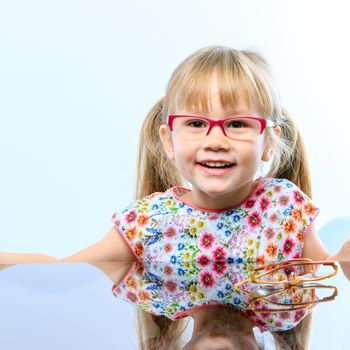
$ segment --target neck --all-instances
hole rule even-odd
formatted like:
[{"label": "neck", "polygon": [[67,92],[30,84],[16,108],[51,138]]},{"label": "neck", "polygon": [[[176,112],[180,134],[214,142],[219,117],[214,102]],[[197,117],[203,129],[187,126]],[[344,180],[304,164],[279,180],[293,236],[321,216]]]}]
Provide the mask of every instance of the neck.
[{"label": "neck", "polygon": [[248,183],[236,190],[228,194],[225,194],[221,196],[216,193],[214,197],[195,189],[189,192],[182,196],[182,199],[187,201],[191,205],[197,208],[208,210],[221,210],[233,207],[241,203],[253,193],[258,185],[258,180]]}]

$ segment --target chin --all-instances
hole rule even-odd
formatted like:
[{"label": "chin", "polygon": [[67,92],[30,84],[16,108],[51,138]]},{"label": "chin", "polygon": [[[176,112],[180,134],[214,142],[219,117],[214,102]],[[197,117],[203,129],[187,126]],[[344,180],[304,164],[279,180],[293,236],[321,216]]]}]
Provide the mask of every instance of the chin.
[{"label": "chin", "polygon": [[231,190],[232,189],[227,186],[212,186],[209,188],[202,189],[202,193],[203,192],[207,195],[212,197],[216,197],[225,196],[230,194]]}]

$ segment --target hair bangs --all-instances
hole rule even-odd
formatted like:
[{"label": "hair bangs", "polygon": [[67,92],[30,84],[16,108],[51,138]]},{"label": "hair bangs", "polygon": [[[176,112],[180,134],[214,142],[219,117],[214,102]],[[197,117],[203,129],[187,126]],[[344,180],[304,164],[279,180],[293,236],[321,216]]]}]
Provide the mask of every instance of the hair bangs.
[{"label": "hair bangs", "polygon": [[237,99],[242,98],[250,111],[255,111],[262,116],[271,116],[273,109],[273,100],[271,96],[271,87],[268,83],[269,80],[265,73],[265,69],[259,63],[251,61],[249,55],[245,51],[227,50],[225,53],[225,58],[218,67],[217,74],[218,83],[218,88],[221,104],[224,109],[230,108],[234,110],[237,103]]},{"label": "hair bangs", "polygon": [[186,79],[181,80],[180,85],[181,85],[177,92],[173,106],[176,111],[188,110],[189,111],[208,111],[208,101],[210,101],[211,96],[211,84],[213,72],[214,67],[206,66],[207,67],[194,66],[192,71],[188,72]]}]

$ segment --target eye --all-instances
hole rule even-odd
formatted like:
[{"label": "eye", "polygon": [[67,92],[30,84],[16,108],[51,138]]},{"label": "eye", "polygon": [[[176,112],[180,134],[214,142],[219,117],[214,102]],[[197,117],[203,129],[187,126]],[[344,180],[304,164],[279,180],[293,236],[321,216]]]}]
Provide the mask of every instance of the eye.
[{"label": "eye", "polygon": [[246,126],[246,125],[245,121],[239,120],[233,120],[227,123],[227,127],[238,128]]},{"label": "eye", "polygon": [[206,122],[202,120],[190,120],[186,122],[186,126],[188,126],[196,128],[203,128],[207,127],[207,122]]}]

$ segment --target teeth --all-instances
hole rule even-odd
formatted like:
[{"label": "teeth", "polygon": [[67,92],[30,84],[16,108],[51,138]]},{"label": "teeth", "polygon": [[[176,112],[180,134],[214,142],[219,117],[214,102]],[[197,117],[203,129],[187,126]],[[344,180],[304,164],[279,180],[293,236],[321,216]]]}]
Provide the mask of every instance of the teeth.
[{"label": "teeth", "polygon": [[232,163],[216,162],[204,162],[206,163],[202,163],[202,164],[210,166],[220,166],[231,165]]}]

